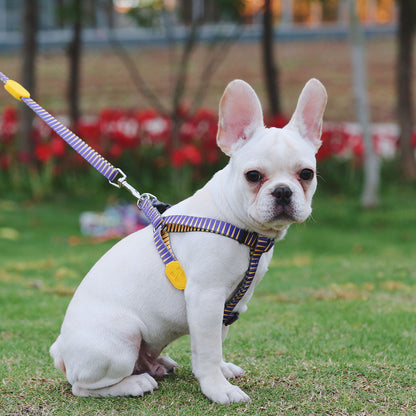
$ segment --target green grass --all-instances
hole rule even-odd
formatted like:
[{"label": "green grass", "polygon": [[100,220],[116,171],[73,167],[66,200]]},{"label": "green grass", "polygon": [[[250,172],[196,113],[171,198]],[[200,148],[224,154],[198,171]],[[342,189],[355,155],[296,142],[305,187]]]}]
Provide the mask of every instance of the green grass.
[{"label": "green grass", "polygon": [[188,415],[203,414],[232,415],[345,415],[414,414],[416,410],[416,253],[415,188],[402,186],[398,189],[385,188],[380,210],[363,211],[353,197],[318,194],[315,200],[313,218],[306,224],[293,226],[286,239],[277,246],[269,272],[258,288],[246,314],[232,327],[224,348],[226,357],[246,369],[246,375],[235,382],[250,395],[253,403],[224,406],[212,404],[200,392],[198,384],[191,372],[189,338],[185,337],[168,347],[168,352],[180,365],[177,373],[159,382],[159,390],[142,398],[86,399],[72,396],[69,385],[52,364],[47,351],[57,334],[72,292],[90,267],[114,242],[94,243],[79,238],[78,215],[84,210],[95,210],[104,207],[104,198],[57,199],[53,202],[33,204],[0,200],[0,414],[11,415]]}]

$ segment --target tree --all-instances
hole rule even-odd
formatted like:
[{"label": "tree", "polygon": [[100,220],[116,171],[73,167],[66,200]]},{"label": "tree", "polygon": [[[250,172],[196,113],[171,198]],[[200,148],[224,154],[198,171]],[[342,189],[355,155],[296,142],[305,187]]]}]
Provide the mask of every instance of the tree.
[{"label": "tree", "polygon": [[[68,70],[67,92],[68,108],[70,120],[73,129],[76,129],[77,123],[81,116],[80,99],[81,71],[82,45],[82,32],[83,26],[87,23],[94,23],[95,11],[97,7],[97,0],[57,0],[56,4],[57,20],[60,27],[69,25],[71,29],[71,39],[68,45],[67,51],[69,72]],[[110,17],[113,14],[108,10],[112,10],[112,1],[106,0],[103,6],[107,11]]]},{"label": "tree", "polygon": [[82,5],[81,0],[73,0],[72,7],[72,39],[68,47],[69,69],[69,75],[67,92],[69,108],[69,114],[72,126],[75,128],[80,117],[80,102],[79,98],[80,88],[81,61],[82,47]]},{"label": "tree", "polygon": [[[171,57],[171,65],[166,68],[171,70],[170,77],[173,81],[171,99],[167,105],[161,101],[150,85],[146,81],[142,75],[139,65],[133,60],[130,54],[111,32],[109,39],[114,51],[124,64],[140,95],[161,113],[169,116],[172,121],[172,135],[171,140],[168,144],[168,152],[172,152],[177,146],[180,129],[183,120],[180,114],[180,106],[187,92],[190,64],[194,53],[200,42],[200,35],[203,22],[203,16],[194,16],[186,30],[186,36],[180,45],[175,36],[177,13],[181,14],[181,10],[170,9],[154,10],[151,5],[148,9],[143,7],[132,9],[128,14],[137,21],[139,26],[161,24],[164,30]],[[235,30],[224,35],[218,30],[212,42],[207,45],[207,52],[204,62],[204,67],[200,75],[191,103],[189,112],[193,113],[201,103],[209,89],[210,81],[232,44],[241,32],[238,23]],[[209,5],[216,4],[220,10],[235,20],[237,15],[237,9],[241,6],[239,0],[234,3],[227,0],[216,0]],[[184,2],[184,6],[189,3]],[[185,11],[189,12],[186,7]]]},{"label": "tree", "polygon": [[[25,0],[23,10],[23,49],[22,47],[23,57],[22,74],[21,78],[23,86],[34,96],[35,94],[35,64],[37,52],[38,11],[38,4],[37,0]],[[20,133],[19,140],[20,138],[19,149],[22,155],[30,162],[33,157],[32,125],[34,116],[32,110],[23,103],[20,108],[21,114]]]},{"label": "tree", "polygon": [[264,4],[263,23],[262,45],[263,53],[263,64],[267,94],[269,102],[269,110],[272,115],[281,114],[280,93],[279,95],[278,69],[275,63],[274,54],[274,40],[273,19],[272,0],[265,0]]},{"label": "tree", "polygon": [[351,52],[353,72],[353,78],[354,92],[356,103],[357,118],[361,126],[364,143],[364,182],[361,200],[364,207],[369,208],[378,206],[378,194],[380,178],[380,160],[375,151],[372,136],[367,91],[367,80],[365,64],[365,44],[363,31],[356,12],[356,4],[355,0],[349,0],[349,6],[350,35],[351,43]]},{"label": "tree", "polygon": [[416,181],[416,163],[413,146],[412,145],[413,127],[412,83],[413,73],[412,69],[413,61],[413,46],[414,32],[416,20],[416,5],[414,0],[398,0],[399,9],[398,20],[398,45],[397,68],[397,114],[400,132],[400,139],[399,143],[400,153],[400,164],[403,177],[408,180]]}]

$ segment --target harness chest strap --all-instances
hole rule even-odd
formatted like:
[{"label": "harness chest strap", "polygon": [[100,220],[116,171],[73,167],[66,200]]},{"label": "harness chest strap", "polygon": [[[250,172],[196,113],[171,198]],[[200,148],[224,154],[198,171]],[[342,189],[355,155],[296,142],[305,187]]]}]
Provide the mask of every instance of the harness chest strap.
[{"label": "harness chest strap", "polygon": [[171,247],[169,235],[170,232],[187,232],[200,231],[213,233],[234,239],[240,243],[246,245],[250,248],[250,253],[249,266],[243,278],[224,307],[223,324],[228,326],[238,318],[238,313],[233,312],[234,308],[243,297],[248,290],[253,280],[262,254],[270,250],[274,246],[274,241],[266,237],[253,232],[249,232],[233,225],[222,221],[203,217],[197,217],[182,215],[175,215],[162,217],[147,198],[142,200],[138,204],[139,208],[143,211],[154,227],[154,242],[161,258],[166,267],[166,275],[176,289],[184,290],[186,286],[186,276]]}]

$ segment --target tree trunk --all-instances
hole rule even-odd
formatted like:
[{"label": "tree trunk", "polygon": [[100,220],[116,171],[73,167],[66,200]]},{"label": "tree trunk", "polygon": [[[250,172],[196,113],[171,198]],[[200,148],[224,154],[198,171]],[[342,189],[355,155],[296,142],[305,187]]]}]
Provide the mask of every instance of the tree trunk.
[{"label": "tree trunk", "polygon": [[400,133],[399,147],[400,151],[400,160],[401,170],[404,178],[408,180],[416,180],[416,163],[414,150],[412,146],[413,124],[412,91],[413,36],[416,17],[416,9],[414,0],[399,0],[398,46],[397,69],[397,95],[398,99],[397,108]]},{"label": "tree trunk", "polygon": [[82,5],[81,0],[74,0],[73,7],[74,14],[73,27],[73,36],[68,48],[69,64],[68,98],[69,108],[69,114],[72,127],[75,128],[80,116],[79,92],[80,90],[80,70],[82,46]]},{"label": "tree trunk", "polygon": [[364,143],[364,183],[361,201],[363,206],[367,208],[372,208],[378,206],[378,194],[380,178],[380,161],[378,156],[375,151],[372,138],[367,91],[367,81],[365,63],[364,35],[355,8],[355,0],[349,0],[350,31],[353,74],[353,81],[356,104],[357,118],[361,126]]},{"label": "tree trunk", "polygon": [[[30,92],[32,96],[35,96],[35,63],[37,52],[38,9],[37,0],[24,0],[23,19],[23,57],[22,74],[21,78],[23,86]],[[33,145],[32,134],[33,114],[32,110],[22,103],[20,107],[21,117],[19,142],[18,144],[20,153],[24,160],[31,162],[33,158]]]},{"label": "tree trunk", "polygon": [[265,0],[263,19],[263,36],[262,40],[263,48],[263,63],[266,87],[269,103],[269,110],[272,115],[279,114],[281,113],[281,109],[279,93],[278,78],[278,69],[275,64],[274,57],[273,15],[271,3],[271,0]]}]

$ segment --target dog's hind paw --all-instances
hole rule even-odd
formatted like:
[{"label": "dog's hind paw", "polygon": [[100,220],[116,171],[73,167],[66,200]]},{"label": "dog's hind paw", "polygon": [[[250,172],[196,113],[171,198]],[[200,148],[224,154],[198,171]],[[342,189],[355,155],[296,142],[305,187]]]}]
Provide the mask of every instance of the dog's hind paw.
[{"label": "dog's hind paw", "polygon": [[165,357],[159,357],[156,361],[162,366],[163,366],[166,372],[166,374],[173,373],[176,369],[178,366],[178,364],[172,359],[168,356],[163,356]]},{"label": "dog's hind paw", "polygon": [[157,382],[147,372],[142,374],[128,376],[117,383],[109,386],[96,389],[90,388],[85,384],[81,386],[78,382],[73,384],[72,391],[74,395],[82,397],[89,397],[87,396],[95,397],[118,396],[142,396],[148,392],[153,392],[158,386]]},{"label": "dog's hind paw", "polygon": [[130,376],[123,380],[125,382],[123,386],[123,395],[128,396],[142,396],[148,392],[152,392],[159,387],[155,379],[150,375],[146,373],[142,373],[144,374]]}]

